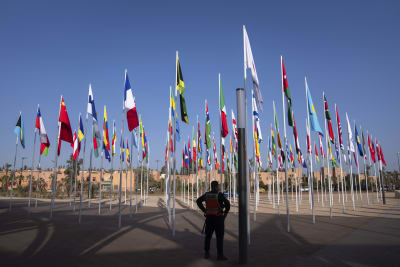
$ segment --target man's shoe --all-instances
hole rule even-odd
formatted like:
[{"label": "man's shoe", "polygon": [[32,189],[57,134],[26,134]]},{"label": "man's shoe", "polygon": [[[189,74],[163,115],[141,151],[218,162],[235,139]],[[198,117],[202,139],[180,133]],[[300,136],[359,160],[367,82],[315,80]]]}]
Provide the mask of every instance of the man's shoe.
[{"label": "man's shoe", "polygon": [[218,255],[217,260],[220,261],[224,261],[229,259],[223,255]]},{"label": "man's shoe", "polygon": [[205,260],[206,259],[209,259],[210,257],[210,255],[208,251],[206,251],[204,255]]}]

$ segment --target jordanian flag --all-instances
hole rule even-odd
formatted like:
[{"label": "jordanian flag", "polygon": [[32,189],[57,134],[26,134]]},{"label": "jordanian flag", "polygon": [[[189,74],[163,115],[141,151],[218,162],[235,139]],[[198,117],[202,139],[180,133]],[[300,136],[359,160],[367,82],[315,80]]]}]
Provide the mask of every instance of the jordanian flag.
[{"label": "jordanian flag", "polygon": [[282,83],[283,92],[285,95],[287,100],[288,110],[288,125],[293,127],[293,118],[292,105],[292,101],[290,91],[288,84],[286,73],[284,65],[283,59],[281,56],[281,60],[282,78]]},{"label": "jordanian flag", "polygon": [[179,56],[177,54],[176,69],[177,76],[176,80],[177,84],[176,85],[176,91],[180,90],[179,91],[180,101],[181,117],[182,121],[183,121],[188,124],[189,124],[188,116],[187,111],[185,99],[184,95],[185,89],[185,87],[183,77],[179,60]]},{"label": "jordanian flag", "polygon": [[222,137],[226,137],[228,134],[227,116],[226,113],[226,107],[225,105],[223,92],[221,84],[220,77],[219,78],[219,101],[220,107],[221,125],[221,133]]},{"label": "jordanian flag", "polygon": [[324,98],[324,102],[325,116],[327,121],[328,127],[329,138],[331,143],[334,144],[334,135],[332,126],[331,117],[329,112],[327,100],[324,92],[323,96]]}]

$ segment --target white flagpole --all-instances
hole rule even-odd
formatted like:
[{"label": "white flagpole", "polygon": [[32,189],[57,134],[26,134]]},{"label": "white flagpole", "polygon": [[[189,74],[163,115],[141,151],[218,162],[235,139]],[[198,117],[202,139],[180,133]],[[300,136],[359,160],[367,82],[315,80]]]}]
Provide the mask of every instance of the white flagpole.
[{"label": "white flagpole", "polygon": [[[140,147],[141,141],[139,140],[140,136],[140,129],[135,131],[138,137],[137,142],[137,169],[135,175],[135,213],[137,213],[138,209],[138,196],[139,178],[139,172],[138,168],[140,167]],[[138,130],[139,132],[139,133],[137,132]]]},{"label": "white flagpole", "polygon": [[102,214],[101,213],[101,208],[102,194],[101,190],[103,175],[103,164],[104,150],[104,144],[103,146],[104,140],[104,136],[103,134],[102,140],[101,147],[102,145],[101,158],[101,169],[99,183],[99,196],[98,211],[98,215]]},{"label": "white flagpole", "polygon": [[78,160],[74,160],[74,196],[73,209],[74,213],[76,209],[76,199],[77,183],[77,174],[78,162],[79,158],[76,159]]},{"label": "white flagpole", "polygon": [[[319,187],[318,179],[316,180],[317,192],[317,199],[318,203],[320,202]],[[316,152],[318,151],[314,151],[315,166],[317,166],[317,161],[315,152]],[[317,149],[315,141],[314,142],[314,148]]]},{"label": "white flagpole", "polygon": [[[121,228],[121,204],[122,186],[122,182],[123,162],[123,155],[121,145],[120,143],[120,171],[119,190],[119,195],[118,214],[118,228]],[[122,111],[121,114],[122,119],[121,124],[121,137],[120,139],[123,143],[124,131],[124,118],[125,104],[123,99]],[[124,85],[126,81],[126,76],[127,70],[125,70],[125,76]]]},{"label": "white flagpole", "polygon": [[[199,184],[198,169],[198,162],[199,158],[202,159],[198,156],[200,155],[199,150],[201,144],[199,142],[198,144],[199,137],[198,135],[199,129],[197,129],[196,140],[197,144],[196,159],[196,199],[200,198],[199,197],[199,187],[198,182]],[[199,121],[198,116],[197,114],[197,120],[199,126]]]},{"label": "white flagpole", "polygon": [[332,196],[331,179],[330,175],[329,158],[330,154],[329,152],[328,139],[328,135],[326,119],[325,104],[325,94],[323,91],[324,115],[325,134],[326,148],[326,156],[327,168],[329,193],[330,217],[331,219],[332,217],[332,204],[333,206],[332,200]]},{"label": "white flagpole", "polygon": [[[110,201],[109,206],[110,212],[112,209],[112,203],[113,197],[112,199],[113,191],[113,175],[114,171],[113,166],[113,160],[114,156],[113,154],[114,152],[112,146],[111,149],[111,170],[110,183],[111,181],[110,188]],[[113,133],[112,138],[114,138],[114,132],[116,136],[115,129],[115,120],[113,120]],[[116,145],[114,142],[114,149]]]},{"label": "white flagpole", "polygon": [[[177,114],[175,114],[174,119],[174,142],[173,147],[174,145],[173,162],[173,207],[173,211],[172,230],[172,235],[175,236],[176,213],[175,206],[176,183],[176,120]],[[176,100],[177,92],[176,88],[177,82],[177,65],[178,55],[178,51],[176,51],[176,57],[175,64],[176,62],[175,71],[176,69],[175,76],[175,89],[174,100]]]},{"label": "white flagpole", "polygon": [[[340,170],[340,174],[342,186],[342,212],[344,215],[345,211],[345,205],[344,192],[345,194],[344,187],[343,175],[342,164],[342,151],[341,147],[340,140],[339,141],[339,156]],[[339,138],[339,131],[338,127],[339,127],[337,118],[338,118],[336,114],[336,123],[337,125],[336,130],[337,128],[337,132],[338,140]],[[338,113],[336,103],[335,104],[335,112]],[[339,184],[338,185],[339,187]]]},{"label": "white flagpole", "polygon": [[[354,193],[353,177],[352,164],[352,159],[351,155],[350,156],[349,154],[350,171],[350,180],[351,192],[352,198],[353,210],[355,210]],[[348,150],[349,152],[351,145],[350,147],[350,142],[352,142],[349,135],[349,131],[351,131],[348,126],[348,141],[349,145]],[[346,119],[349,125],[347,113],[346,111]],[[351,152],[350,150],[350,154],[351,154],[352,150]]]},{"label": "white flagpole", "polygon": [[[366,151],[365,150],[365,141],[364,137],[362,141],[363,143],[363,149],[364,154],[363,158],[364,164],[364,174],[366,186],[367,205],[369,205],[369,201],[368,188],[368,177],[366,167],[366,162],[365,158],[369,156],[368,155]],[[363,137],[363,134],[361,126],[360,125],[360,130],[362,134]]]},{"label": "white flagpole", "polygon": [[38,196],[39,187],[40,173],[41,170],[40,169],[41,154],[39,152],[39,155],[38,168],[37,167],[38,171],[38,177],[36,181],[36,185],[35,200],[35,208],[37,208]]},{"label": "white flagpole", "polygon": [[309,156],[310,168],[310,179],[311,185],[310,189],[311,199],[312,217],[312,221],[315,225],[315,221],[314,202],[314,198],[313,185],[314,185],[313,181],[313,177],[312,158],[312,145],[310,129],[310,119],[309,115],[308,96],[307,88],[308,88],[306,77],[305,80],[306,100],[307,112],[307,132],[309,137],[309,141],[310,151],[307,146],[307,148]]},{"label": "white flagpole", "polygon": [[[32,187],[33,172],[34,164],[34,157],[35,153],[36,141],[37,128],[35,126],[34,128],[34,142],[33,147],[32,162],[31,173],[29,183],[29,193],[28,208],[28,212],[29,214],[31,210],[30,210]],[[38,105],[38,111],[39,109],[39,103]]]},{"label": "white flagpole", "polygon": [[78,221],[79,225],[81,223],[82,211],[82,200],[83,194],[84,176],[84,169],[86,145],[86,140],[88,135],[87,131],[88,125],[88,112],[86,112],[84,135],[85,133],[84,142],[84,143],[82,159],[83,160],[82,165],[81,183],[80,186],[80,201],[79,212]]},{"label": "white flagpole", "polygon": [[[52,193],[50,209],[50,214],[49,216],[51,220],[53,216],[54,202],[55,192],[56,188],[57,174],[57,168],[58,152],[58,148],[60,140],[61,123],[58,120],[57,127],[57,134],[58,132],[57,139],[57,145],[55,151],[54,170],[54,175],[52,181]],[[61,105],[62,95],[60,98],[60,104],[59,115],[61,110]]]},{"label": "white flagpole", "polygon": [[133,130],[131,133],[131,148],[129,157],[130,157],[130,191],[129,199],[130,203],[129,212],[130,210],[130,217],[132,217],[133,210],[132,205],[132,193],[133,175]]},{"label": "white flagpole", "polygon": [[[284,133],[284,137],[285,155],[286,159],[288,158],[287,155],[287,146],[286,148],[287,143],[286,126],[285,109],[283,87],[283,72],[282,65],[283,59],[281,55],[281,70],[282,90],[282,101],[283,115]],[[288,189],[287,164],[287,160],[285,160],[285,172],[286,192],[286,199],[287,219],[287,232],[290,232],[290,213],[289,208]]]},{"label": "white flagpole", "polygon": [[[11,189],[10,195],[9,208],[9,212],[11,212],[12,208],[13,194],[14,182],[15,178],[16,166],[16,162],[17,152],[18,142],[19,138],[17,134],[16,141],[16,147],[15,149],[13,169],[14,169],[12,178]],[[20,111],[20,115],[21,117],[21,113]]]},{"label": "white flagpole", "polygon": [[253,101],[254,93],[252,89],[252,112],[251,116],[252,120],[252,127],[253,145],[253,193],[254,199],[253,197],[254,205],[254,212],[253,210],[254,221],[256,221],[256,214],[257,210],[256,199],[256,164],[256,150],[255,137],[254,122],[255,124],[254,117],[254,105]]}]

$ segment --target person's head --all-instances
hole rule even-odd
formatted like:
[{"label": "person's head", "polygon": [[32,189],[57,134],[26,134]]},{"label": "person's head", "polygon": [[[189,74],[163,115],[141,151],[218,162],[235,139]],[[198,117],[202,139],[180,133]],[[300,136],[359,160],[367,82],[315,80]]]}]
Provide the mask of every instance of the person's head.
[{"label": "person's head", "polygon": [[212,181],[211,184],[211,191],[218,191],[218,182],[216,181]]}]

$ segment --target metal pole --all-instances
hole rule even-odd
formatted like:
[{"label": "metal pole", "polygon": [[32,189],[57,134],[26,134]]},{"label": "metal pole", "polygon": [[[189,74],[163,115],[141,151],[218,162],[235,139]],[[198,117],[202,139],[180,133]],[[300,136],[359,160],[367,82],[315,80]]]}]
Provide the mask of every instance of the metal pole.
[{"label": "metal pole", "polygon": [[36,192],[35,197],[35,208],[37,208],[38,194],[39,188],[40,172],[40,166],[41,156],[39,153],[38,169],[38,177],[36,181],[36,190],[35,194]]},{"label": "metal pole", "polygon": [[[57,147],[58,148],[60,140],[60,133],[61,127],[60,122],[58,122],[57,127],[58,128],[57,131],[58,135],[57,136],[57,145],[55,151],[54,171],[54,175],[52,181],[52,193],[50,209],[50,214],[49,216],[51,220],[53,216],[54,202],[55,195],[57,176],[57,169],[58,151]],[[61,106],[61,101],[60,104]]]},{"label": "metal pole", "polygon": [[132,143],[133,136],[133,132],[131,132],[131,142],[130,159],[131,159],[130,162],[130,217],[132,217],[132,192],[133,174],[133,142]]},{"label": "metal pole", "polygon": [[247,264],[248,244],[248,234],[245,232],[248,228],[248,222],[247,218],[248,208],[247,202],[248,198],[247,194],[248,192],[248,181],[246,178],[247,172],[246,168],[247,160],[246,141],[245,139],[246,135],[245,122],[246,124],[245,116],[246,112],[244,103],[245,97],[245,90],[242,88],[237,88],[236,91],[237,111],[238,123],[238,139],[239,173],[238,171],[239,180],[238,178],[239,184],[239,264]]},{"label": "metal pole", "polygon": [[[173,210],[172,231],[172,235],[175,236],[175,224],[176,220],[175,205],[176,183],[176,117],[178,116],[174,116],[174,141],[173,148],[174,146],[173,161]],[[177,80],[177,74],[176,72],[175,74],[175,89],[174,100],[176,100],[176,96],[177,92],[176,90]],[[176,65],[175,69],[177,73],[177,68],[178,51],[176,51],[176,61],[175,59]]]},{"label": "metal pole", "polygon": [[[30,179],[29,184],[29,192],[28,209],[28,213],[30,213],[31,196],[32,190],[32,181],[33,177],[34,159],[36,143],[36,139],[37,129],[35,126],[34,135],[33,153],[32,156],[32,163]],[[39,106],[38,104],[38,108],[39,110]]]},{"label": "metal pole", "polygon": [[[324,118],[325,132],[326,150],[326,160],[327,164],[328,182],[329,197],[330,213],[330,218],[332,218],[332,204],[333,206],[332,199],[332,193],[331,180],[329,162],[329,155],[330,157],[328,142],[328,135],[326,119],[325,106],[325,102],[324,103]],[[323,101],[325,101],[325,93],[323,91]]]},{"label": "metal pole", "polygon": [[[10,213],[12,209],[13,193],[14,183],[15,179],[16,165],[16,159],[17,153],[18,141],[19,139],[17,135],[16,141],[16,145],[14,159],[13,170],[14,168],[12,179],[11,187],[10,198],[9,207],[9,211]],[[21,116],[21,113],[20,114]]]},{"label": "metal pole", "polygon": [[218,75],[218,80],[219,86],[218,90],[219,94],[219,123],[220,141],[220,155],[221,161],[220,172],[221,170],[220,177],[220,191],[222,192],[224,191],[223,174],[222,167],[223,163],[223,159],[222,142],[222,130],[221,123],[222,125],[221,115],[220,98],[220,88],[221,84],[220,77],[220,72]]},{"label": "metal pole", "polygon": [[78,162],[79,158],[76,160],[74,160],[74,167],[75,165],[74,172],[74,195],[73,210],[75,213],[76,207],[76,199],[77,183],[77,174]]},{"label": "metal pole", "polygon": [[[86,141],[87,137],[85,137],[84,140],[84,145],[82,159],[83,160],[82,167],[81,181],[80,190],[80,204],[78,221],[79,225],[81,223],[82,211],[82,200],[83,194],[84,176],[84,167],[85,157],[86,145]],[[86,113],[85,131],[85,134],[88,135],[87,131],[88,125],[88,113]],[[81,114],[80,115],[81,117]]]},{"label": "metal pole", "polygon": [[91,175],[92,171],[92,159],[93,149],[91,146],[90,153],[89,172],[89,178],[88,195],[88,206],[90,209],[91,199],[91,189],[92,185],[91,181],[92,179]]},{"label": "metal pole", "polygon": [[312,219],[312,221],[315,225],[315,220],[314,201],[314,178],[312,160],[312,145],[310,129],[310,121],[309,114],[308,97],[308,93],[307,89],[308,87],[307,82],[305,77],[306,97],[307,117],[307,130],[306,128],[309,138],[309,142],[310,150],[308,151],[309,156],[310,170],[310,180],[311,188],[309,185],[310,189],[311,197]]},{"label": "metal pole", "polygon": [[[345,205],[344,192],[345,194],[344,187],[343,173],[342,166],[342,150],[340,146],[342,144],[339,144],[339,156],[340,170],[340,174],[342,186],[342,213],[345,213]],[[336,119],[337,128],[336,126],[337,131],[337,135],[339,139],[339,129],[338,120],[338,116],[337,114]],[[338,113],[336,103],[335,104],[335,110],[338,115]],[[339,184],[338,185],[339,187]]]},{"label": "metal pole", "polygon": [[[121,145],[120,143],[120,171],[119,190],[119,195],[118,214],[118,228],[121,228],[121,204],[122,186],[122,180],[123,162],[123,155]],[[120,139],[123,143],[124,133],[124,114],[125,104],[123,100],[123,102],[121,116],[122,116],[121,129],[121,139]],[[127,70],[125,70],[125,76],[126,78],[126,74]]]},{"label": "metal pole", "polygon": [[[113,160],[114,156],[113,152],[114,152],[112,147],[111,150],[111,167],[110,184],[110,201],[109,206],[110,212],[112,209],[112,203],[113,187],[113,175],[114,171],[113,166]],[[115,128],[115,120],[113,120],[113,137],[111,138],[114,138]],[[115,147],[116,143],[115,145],[114,143],[114,149]]]},{"label": "metal pole", "polygon": [[[139,142],[139,139],[138,137],[137,148],[137,167],[135,175],[135,213],[137,213],[138,209],[138,186],[139,180],[138,178],[139,172],[138,168],[140,167],[139,159],[140,149],[139,150],[141,142]],[[136,135],[139,137],[140,137],[138,133],[136,129]],[[138,131],[140,132],[140,130]]]},{"label": "metal pole", "polygon": [[102,148],[101,157],[101,168],[99,184],[99,196],[98,211],[98,215],[102,214],[101,213],[101,209],[102,193],[101,186],[102,188],[103,171],[103,167],[104,149],[104,144],[103,146],[104,141],[104,137],[103,135],[102,145],[101,143]]}]

